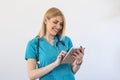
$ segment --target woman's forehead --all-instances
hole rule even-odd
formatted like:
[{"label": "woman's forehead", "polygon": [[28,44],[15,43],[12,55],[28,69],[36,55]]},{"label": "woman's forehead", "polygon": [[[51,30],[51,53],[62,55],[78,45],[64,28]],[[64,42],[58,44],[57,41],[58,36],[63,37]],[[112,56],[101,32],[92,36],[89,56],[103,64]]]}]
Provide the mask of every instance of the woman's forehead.
[{"label": "woman's forehead", "polygon": [[61,16],[58,16],[51,18],[51,20],[55,20],[61,22],[63,22],[63,17]]}]

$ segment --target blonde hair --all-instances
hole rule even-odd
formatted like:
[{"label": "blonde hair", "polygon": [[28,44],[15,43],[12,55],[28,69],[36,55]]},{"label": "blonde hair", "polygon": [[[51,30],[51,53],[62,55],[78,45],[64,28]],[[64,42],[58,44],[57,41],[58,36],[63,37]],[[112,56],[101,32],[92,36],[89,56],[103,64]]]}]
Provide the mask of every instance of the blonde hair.
[{"label": "blonde hair", "polygon": [[65,18],[63,14],[58,8],[53,7],[49,9],[48,10],[45,14],[44,17],[40,31],[37,36],[40,37],[41,37],[45,36],[46,32],[46,26],[45,21],[44,23],[46,16],[49,20],[50,19],[57,16],[61,16],[63,20],[63,26],[62,30],[56,35],[60,35],[61,36],[61,40],[65,35],[65,33],[66,23]]}]

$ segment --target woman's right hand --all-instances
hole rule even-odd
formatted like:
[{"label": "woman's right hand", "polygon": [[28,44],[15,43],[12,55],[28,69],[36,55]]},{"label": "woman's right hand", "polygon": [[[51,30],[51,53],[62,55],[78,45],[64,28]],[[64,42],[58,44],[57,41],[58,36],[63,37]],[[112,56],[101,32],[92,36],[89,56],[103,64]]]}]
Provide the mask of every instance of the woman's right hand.
[{"label": "woman's right hand", "polygon": [[61,51],[59,55],[58,55],[56,60],[55,63],[57,66],[61,63],[66,54],[66,52],[65,51]]}]

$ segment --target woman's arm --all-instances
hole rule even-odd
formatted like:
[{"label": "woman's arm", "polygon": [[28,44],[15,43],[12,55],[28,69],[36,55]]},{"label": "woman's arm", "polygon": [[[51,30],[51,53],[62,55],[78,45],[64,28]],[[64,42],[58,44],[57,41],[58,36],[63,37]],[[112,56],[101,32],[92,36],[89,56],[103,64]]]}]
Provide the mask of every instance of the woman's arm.
[{"label": "woman's arm", "polygon": [[43,76],[48,73],[61,63],[62,58],[66,55],[65,54],[64,52],[61,52],[58,56],[55,62],[52,63],[45,67],[41,68],[36,68],[36,60],[34,59],[28,59],[27,62],[27,69],[28,75],[30,79],[30,80],[34,80],[38,78]]},{"label": "woman's arm", "polygon": [[52,63],[47,66],[42,68],[38,68],[37,70],[36,65],[36,60],[34,59],[28,59],[27,62],[27,67],[28,73],[30,80],[34,80],[40,77],[41,77],[49,72],[57,66],[57,64],[53,63]]},{"label": "woman's arm", "polygon": [[74,63],[71,64],[73,73],[76,73],[80,68],[81,63],[82,65],[82,61],[84,54],[84,49],[86,48],[81,48],[74,53],[73,54],[74,59],[75,59]]},{"label": "woman's arm", "polygon": [[72,69],[72,70],[74,74],[79,70],[82,63],[82,60],[80,64],[79,64],[75,61],[72,65],[71,63]]}]

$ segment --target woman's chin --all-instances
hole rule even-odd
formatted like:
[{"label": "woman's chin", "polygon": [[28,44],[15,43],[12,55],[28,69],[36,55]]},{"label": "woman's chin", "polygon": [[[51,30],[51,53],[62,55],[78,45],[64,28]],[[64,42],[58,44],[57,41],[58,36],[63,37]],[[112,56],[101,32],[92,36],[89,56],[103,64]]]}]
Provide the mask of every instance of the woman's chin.
[{"label": "woman's chin", "polygon": [[54,32],[51,34],[56,35],[57,35],[57,32]]}]

